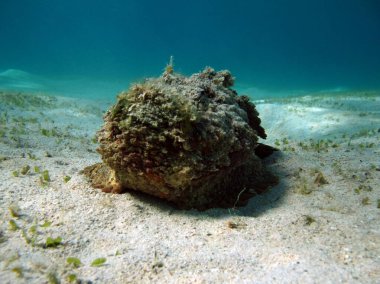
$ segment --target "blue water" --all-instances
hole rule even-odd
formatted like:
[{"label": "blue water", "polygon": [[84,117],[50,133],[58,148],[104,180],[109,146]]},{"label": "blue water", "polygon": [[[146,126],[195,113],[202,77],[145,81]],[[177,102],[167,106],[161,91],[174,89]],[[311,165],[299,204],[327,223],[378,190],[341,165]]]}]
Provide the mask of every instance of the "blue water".
[{"label": "blue water", "polygon": [[[187,74],[199,71],[205,66],[211,66],[217,69],[229,69],[235,75],[238,88],[262,95],[275,93],[288,94],[299,91],[344,90],[380,90],[380,1],[376,0],[261,0],[237,0],[233,1],[219,0],[165,1],[123,0],[17,0],[0,0],[0,73],[12,69],[36,76],[69,83],[52,84],[53,88],[70,93],[91,95],[92,90],[104,88],[103,95],[115,96],[114,91],[128,87],[129,82],[148,76],[158,76],[172,54],[175,59],[175,71]],[[81,91],[88,84],[89,92]]]}]

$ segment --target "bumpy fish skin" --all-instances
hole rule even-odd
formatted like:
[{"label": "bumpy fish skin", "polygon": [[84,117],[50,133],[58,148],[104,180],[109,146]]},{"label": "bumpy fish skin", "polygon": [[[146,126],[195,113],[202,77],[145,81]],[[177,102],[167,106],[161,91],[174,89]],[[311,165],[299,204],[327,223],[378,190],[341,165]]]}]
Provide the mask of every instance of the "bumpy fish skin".
[{"label": "bumpy fish skin", "polygon": [[98,151],[102,157],[103,163],[92,166],[84,170],[94,186],[109,192],[122,192],[130,189],[143,192],[172,202],[181,208],[194,208],[203,209],[220,206],[224,207],[233,205],[239,193],[244,189],[258,188],[260,192],[274,183],[275,178],[265,170],[260,159],[254,154],[258,143],[258,137],[266,138],[265,130],[260,125],[261,121],[254,105],[244,96],[239,96],[232,88],[234,79],[228,70],[216,72],[213,68],[206,68],[202,72],[186,77],[173,72],[166,72],[159,78],[146,79],[143,83],[134,85],[127,91],[120,94],[115,105],[110,108],[104,117],[104,124],[98,133],[99,146]]}]

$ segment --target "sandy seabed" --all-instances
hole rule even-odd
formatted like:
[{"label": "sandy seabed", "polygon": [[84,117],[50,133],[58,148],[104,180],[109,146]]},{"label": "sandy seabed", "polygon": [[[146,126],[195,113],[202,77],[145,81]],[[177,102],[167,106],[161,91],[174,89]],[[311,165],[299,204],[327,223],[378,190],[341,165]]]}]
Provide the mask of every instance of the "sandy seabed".
[{"label": "sandy seabed", "polygon": [[263,194],[253,197],[246,207],[226,209],[211,209],[203,212],[178,210],[165,202],[136,193],[106,194],[92,188],[79,172],[85,167],[100,161],[94,137],[102,122],[102,114],[113,102],[84,100],[0,91],[0,283],[136,283],[380,283],[380,93],[353,93],[327,94],[281,99],[255,101],[268,135],[266,143],[282,150],[265,160],[266,165],[280,177],[280,183]]}]

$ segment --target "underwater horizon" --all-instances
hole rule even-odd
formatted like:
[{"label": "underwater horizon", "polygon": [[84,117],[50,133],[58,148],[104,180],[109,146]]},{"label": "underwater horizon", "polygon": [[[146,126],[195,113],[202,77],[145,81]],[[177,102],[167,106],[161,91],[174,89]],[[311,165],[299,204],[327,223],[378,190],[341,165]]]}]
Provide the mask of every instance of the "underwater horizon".
[{"label": "underwater horizon", "polygon": [[170,57],[174,56],[175,71],[187,75],[201,71],[206,65],[218,69],[229,69],[236,78],[235,89],[254,98],[292,95],[296,93],[371,90],[380,90],[380,2],[374,0],[292,1],[202,1],[196,0],[189,3],[178,1],[140,1],[136,0],[122,1],[55,1],[1,0],[0,5],[0,89],[10,89],[47,92],[63,96],[94,97],[113,97],[131,83],[147,77],[153,77],[161,74]]}]

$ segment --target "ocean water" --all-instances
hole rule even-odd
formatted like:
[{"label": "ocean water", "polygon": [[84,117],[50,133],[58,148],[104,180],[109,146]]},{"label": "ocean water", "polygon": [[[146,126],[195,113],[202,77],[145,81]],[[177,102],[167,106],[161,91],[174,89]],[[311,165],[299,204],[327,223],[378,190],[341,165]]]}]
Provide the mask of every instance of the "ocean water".
[{"label": "ocean water", "polygon": [[273,96],[286,96],[300,93],[328,91],[380,90],[380,2],[376,0],[267,0],[237,0],[233,1],[219,0],[168,1],[126,0],[80,0],[51,1],[41,0],[0,0],[0,89],[11,89],[47,92],[60,95],[94,98],[103,97],[114,97],[119,91],[127,88],[131,82],[160,74],[171,56],[175,59],[175,71],[188,75],[209,66],[219,69],[229,69],[236,78],[236,89],[256,99]]}]

